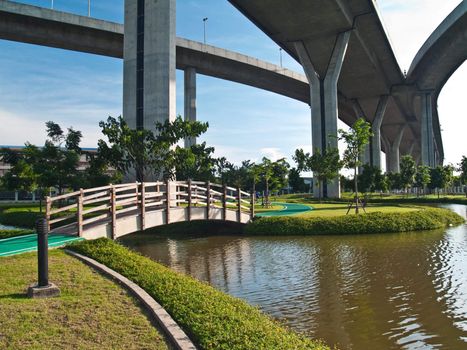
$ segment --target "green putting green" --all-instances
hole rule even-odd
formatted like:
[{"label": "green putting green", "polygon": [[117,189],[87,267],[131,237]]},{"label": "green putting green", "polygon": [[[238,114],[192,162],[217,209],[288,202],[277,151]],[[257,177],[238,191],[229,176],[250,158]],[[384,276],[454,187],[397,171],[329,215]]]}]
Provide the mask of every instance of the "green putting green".
[{"label": "green putting green", "polygon": [[314,209],[310,207],[302,204],[290,203],[273,202],[272,205],[279,205],[283,206],[283,208],[279,210],[274,210],[263,212],[256,214],[256,216],[261,217],[282,216],[286,216],[300,214],[311,210]]},{"label": "green putting green", "polygon": [[[3,239],[0,240],[0,257],[14,255],[37,250],[37,234],[31,234],[27,235]],[[48,238],[48,242],[49,248],[58,247],[70,242],[78,240],[82,240],[82,238],[67,235],[55,234],[50,234]]]}]

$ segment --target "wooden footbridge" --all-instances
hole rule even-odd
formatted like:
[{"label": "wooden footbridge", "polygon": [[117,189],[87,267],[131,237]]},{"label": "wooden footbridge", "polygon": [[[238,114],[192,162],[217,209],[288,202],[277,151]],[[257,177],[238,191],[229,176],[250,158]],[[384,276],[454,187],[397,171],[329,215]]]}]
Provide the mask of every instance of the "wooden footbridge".
[{"label": "wooden footbridge", "polygon": [[248,223],[254,215],[255,196],[240,189],[208,182],[188,181],[167,181],[159,182],[128,183],[80,190],[75,192],[53,197],[46,197],[46,217],[50,233],[56,233],[74,235],[88,239],[106,237],[114,239],[128,234],[149,228],[177,222],[197,220],[219,220]]}]

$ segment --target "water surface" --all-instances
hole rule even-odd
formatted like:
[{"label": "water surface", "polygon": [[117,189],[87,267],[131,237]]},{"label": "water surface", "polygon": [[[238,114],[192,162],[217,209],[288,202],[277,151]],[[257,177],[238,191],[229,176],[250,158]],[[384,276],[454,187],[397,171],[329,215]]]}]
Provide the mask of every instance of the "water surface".
[{"label": "water surface", "polygon": [[[467,225],[445,230],[398,234],[345,236],[249,237],[238,235],[202,237],[130,235],[124,241],[128,246],[174,269],[209,283],[219,289],[247,301],[299,331],[304,332],[314,338],[320,338],[330,345],[336,344],[341,349],[467,349]],[[451,209],[467,217],[467,206],[449,205]]]}]

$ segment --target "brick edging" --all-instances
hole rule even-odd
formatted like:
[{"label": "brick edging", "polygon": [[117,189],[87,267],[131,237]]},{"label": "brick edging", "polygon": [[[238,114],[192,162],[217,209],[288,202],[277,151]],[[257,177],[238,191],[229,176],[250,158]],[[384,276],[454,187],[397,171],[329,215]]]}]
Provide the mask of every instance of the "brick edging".
[{"label": "brick edging", "polygon": [[178,350],[197,350],[196,347],[186,334],[160,304],[155,301],[150,295],[139,286],[119,273],[92,259],[75,252],[65,249],[66,252],[106,275],[115,280],[131,292],[137,299],[141,301],[145,308],[156,321],[166,334],[171,344]]}]

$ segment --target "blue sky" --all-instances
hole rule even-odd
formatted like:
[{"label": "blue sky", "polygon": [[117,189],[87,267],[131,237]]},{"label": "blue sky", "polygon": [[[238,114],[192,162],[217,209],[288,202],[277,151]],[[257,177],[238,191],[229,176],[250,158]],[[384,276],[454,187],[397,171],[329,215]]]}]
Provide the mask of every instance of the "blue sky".
[{"label": "blue sky", "polygon": [[[56,121],[64,127],[72,126],[84,133],[83,146],[94,147],[101,134],[97,123],[109,115],[119,116],[122,109],[122,61],[115,59],[0,40],[0,144],[22,144],[27,141],[42,145],[45,137],[44,124],[47,120]],[[291,155],[296,148],[303,147],[310,149],[311,137],[310,113],[307,105],[278,95],[227,81],[198,75],[198,96],[197,103],[199,120],[208,121],[211,127],[201,139],[216,148],[217,155],[222,155],[235,162],[245,159],[259,160],[264,155],[274,158]],[[203,27],[202,18],[207,17],[207,43],[279,64],[279,49],[274,43],[227,2],[223,0],[177,0],[177,36],[199,41],[203,41]],[[444,18],[459,4],[460,0],[379,0],[378,4],[402,68],[407,70],[416,53],[428,36]],[[466,142],[462,148],[457,140],[463,140],[462,130],[467,130],[467,117],[460,115],[465,112],[465,88],[464,83],[467,78],[467,68],[465,63],[450,80],[440,96],[439,107],[447,162],[458,162],[462,154],[467,154]],[[123,0],[92,0],[92,17],[119,22],[123,22]],[[87,15],[87,0],[54,0],[54,9]],[[183,73],[177,70],[177,113],[183,113]],[[283,65],[287,68],[300,72],[301,68],[294,60],[283,54]],[[21,2],[50,8],[51,0],[22,0]]]}]

